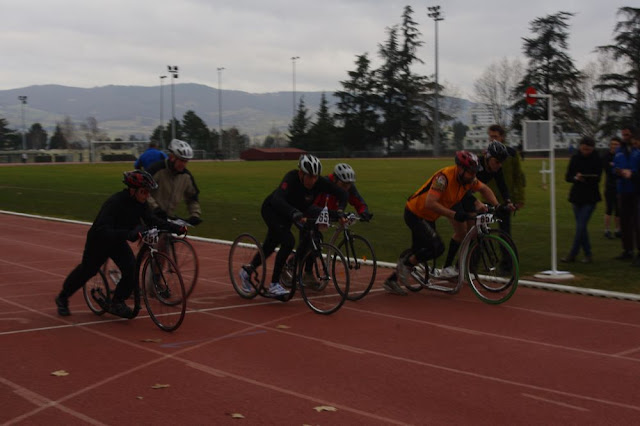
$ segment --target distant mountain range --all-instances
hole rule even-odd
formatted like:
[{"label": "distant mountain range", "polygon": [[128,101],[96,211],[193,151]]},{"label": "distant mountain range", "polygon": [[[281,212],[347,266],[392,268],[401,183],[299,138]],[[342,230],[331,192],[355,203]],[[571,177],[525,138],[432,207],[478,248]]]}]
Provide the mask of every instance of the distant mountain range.
[{"label": "distant mountain range", "polygon": [[[103,130],[113,139],[118,137],[127,140],[131,134],[140,139],[147,139],[160,122],[161,87],[121,86],[107,86],[91,88],[80,88],[55,85],[40,85],[0,91],[0,118],[5,118],[12,129],[22,129],[22,106],[17,96],[28,96],[28,101],[24,108],[25,122],[28,129],[33,123],[39,123],[52,135],[56,124],[68,116],[77,124],[84,123],[89,116],[97,120],[99,128]],[[293,92],[281,92],[257,94],[233,90],[222,90],[222,125],[225,129],[234,126],[251,137],[253,143],[261,143],[274,127],[285,134],[293,116]],[[176,118],[181,119],[186,111],[192,110],[212,128],[218,129],[219,123],[219,90],[209,86],[189,83],[181,83],[174,86]],[[320,104],[322,92],[296,92],[296,99],[303,97],[313,121]],[[165,124],[170,120],[172,108],[170,83],[162,86],[162,114]],[[474,104],[465,100],[459,100],[462,106],[459,115],[461,121],[466,122],[466,112]],[[325,93],[330,106],[336,104],[332,93]]]}]

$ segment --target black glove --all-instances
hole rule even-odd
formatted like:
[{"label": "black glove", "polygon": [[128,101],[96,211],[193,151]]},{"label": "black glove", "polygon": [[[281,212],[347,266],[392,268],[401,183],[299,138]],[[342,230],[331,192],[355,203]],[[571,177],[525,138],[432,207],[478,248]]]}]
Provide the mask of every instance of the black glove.
[{"label": "black glove", "polygon": [[168,216],[166,212],[162,209],[159,207],[158,207],[153,210],[154,217],[155,216],[161,219],[166,220]]},{"label": "black glove", "polygon": [[303,213],[299,211],[295,211],[292,216],[292,220],[293,222],[297,222],[301,220],[299,219],[302,219],[303,215]]},{"label": "black glove", "polygon": [[363,221],[367,222],[371,220],[373,216],[373,214],[368,211],[365,211],[360,214],[360,219]]},{"label": "black glove", "polygon": [[459,222],[464,222],[470,219],[470,215],[469,214],[465,212],[460,210],[455,212],[454,220],[458,221]]},{"label": "black glove", "polygon": [[133,242],[137,241],[140,238],[140,234],[146,230],[145,226],[141,225],[137,225],[134,229],[130,230],[127,235],[127,240]]},{"label": "black glove", "polygon": [[202,223],[202,219],[199,217],[195,216],[191,216],[190,218],[186,220],[186,222],[193,226],[196,226]]}]

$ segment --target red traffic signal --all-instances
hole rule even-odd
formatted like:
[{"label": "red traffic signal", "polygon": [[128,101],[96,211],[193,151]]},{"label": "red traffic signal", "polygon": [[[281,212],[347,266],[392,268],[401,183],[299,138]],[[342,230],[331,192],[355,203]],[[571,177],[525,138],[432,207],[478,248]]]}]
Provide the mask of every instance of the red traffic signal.
[{"label": "red traffic signal", "polygon": [[526,102],[530,105],[534,105],[537,100],[537,98],[532,96],[537,94],[537,92],[535,88],[530,86],[525,91]]}]

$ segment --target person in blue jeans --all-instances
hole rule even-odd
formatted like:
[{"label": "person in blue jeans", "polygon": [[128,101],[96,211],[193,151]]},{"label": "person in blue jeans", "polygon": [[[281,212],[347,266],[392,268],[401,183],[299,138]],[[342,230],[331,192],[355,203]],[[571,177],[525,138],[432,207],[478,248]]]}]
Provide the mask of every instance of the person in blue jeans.
[{"label": "person in blue jeans", "polygon": [[565,176],[565,181],[573,183],[569,194],[569,200],[572,204],[576,223],[576,229],[573,244],[568,255],[560,259],[563,262],[574,262],[581,248],[583,249],[585,257],[580,261],[584,263],[593,263],[593,257],[588,232],[588,223],[595,209],[596,205],[601,199],[599,184],[602,173],[602,161],[595,150],[595,139],[585,136],[580,140],[577,152],[571,158]]}]

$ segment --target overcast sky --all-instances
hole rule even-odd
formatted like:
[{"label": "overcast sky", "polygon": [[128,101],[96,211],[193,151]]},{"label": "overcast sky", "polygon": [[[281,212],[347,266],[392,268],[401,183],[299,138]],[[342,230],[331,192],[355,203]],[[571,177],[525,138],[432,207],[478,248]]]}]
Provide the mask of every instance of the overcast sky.
[{"label": "overcast sky", "polygon": [[596,0],[445,0],[430,2],[399,0],[0,0],[2,23],[0,27],[0,51],[3,57],[0,73],[0,89],[13,89],[32,85],[57,84],[84,88],[108,85],[158,86],[161,75],[166,75],[167,65],[179,65],[179,82],[199,83],[218,88],[218,68],[222,66],[222,88],[258,93],[293,90],[293,56],[301,57],[295,62],[297,90],[334,92],[354,67],[355,56],[368,52],[375,68],[381,64],[377,58],[378,44],[387,40],[386,28],[400,23],[404,7],[411,4],[424,44],[418,54],[425,62],[414,70],[427,76],[434,73],[434,21],[427,16],[427,6],[440,5],[444,18],[439,24],[439,81],[455,86],[462,96],[471,97],[474,82],[490,64],[504,58],[522,57],[522,37],[531,37],[529,25],[533,19],[562,11],[576,13],[570,21],[569,53],[579,68],[596,57],[592,52],[596,46],[611,43],[617,10],[623,6],[633,6],[631,2]]}]

